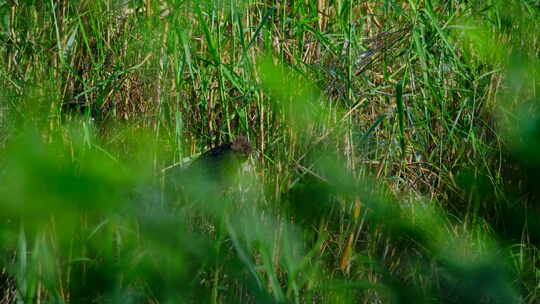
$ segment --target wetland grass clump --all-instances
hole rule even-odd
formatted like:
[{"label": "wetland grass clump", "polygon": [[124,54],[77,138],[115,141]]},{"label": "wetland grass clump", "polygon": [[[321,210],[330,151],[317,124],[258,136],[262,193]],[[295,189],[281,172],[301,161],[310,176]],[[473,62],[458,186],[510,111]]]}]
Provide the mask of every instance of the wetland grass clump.
[{"label": "wetland grass clump", "polygon": [[136,1],[10,1],[0,4],[0,51],[4,64],[0,68],[0,243],[0,303],[379,303],[535,303],[540,300],[537,256],[540,237],[537,179],[538,171],[538,41],[530,36],[539,32],[539,8],[530,1],[362,1]]}]

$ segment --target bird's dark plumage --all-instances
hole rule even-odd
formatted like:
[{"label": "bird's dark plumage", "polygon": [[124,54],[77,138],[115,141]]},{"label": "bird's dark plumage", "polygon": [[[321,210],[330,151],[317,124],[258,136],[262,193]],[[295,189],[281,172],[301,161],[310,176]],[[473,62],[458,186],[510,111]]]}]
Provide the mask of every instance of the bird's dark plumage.
[{"label": "bird's dark plumage", "polygon": [[195,191],[214,191],[226,188],[232,184],[242,164],[246,161],[253,150],[246,137],[240,136],[233,141],[215,147],[203,153],[187,167],[170,173],[168,179],[173,189],[198,189]]},{"label": "bird's dark plumage", "polygon": [[224,160],[228,158],[234,158],[243,162],[247,159],[252,150],[251,146],[245,137],[241,136],[232,142],[226,143],[211,149],[200,156],[195,162],[201,162],[208,161],[213,162],[220,161]]},{"label": "bird's dark plumage", "polygon": [[246,161],[252,151],[252,148],[248,141],[245,137],[240,136],[232,142],[226,143],[211,149],[204,153],[192,163],[190,167],[200,171],[210,179],[217,178],[219,179],[232,177],[240,167],[243,162]]}]

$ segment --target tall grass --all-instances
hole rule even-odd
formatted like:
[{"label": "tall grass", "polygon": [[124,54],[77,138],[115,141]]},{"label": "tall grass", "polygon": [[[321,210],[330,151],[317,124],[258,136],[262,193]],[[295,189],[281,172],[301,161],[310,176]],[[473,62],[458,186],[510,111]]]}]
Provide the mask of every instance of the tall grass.
[{"label": "tall grass", "polygon": [[[538,301],[537,245],[539,239],[536,180],[538,61],[538,3],[534,1],[260,1],[71,1],[12,1],[0,3],[0,51],[4,63],[0,68],[0,117],[1,139],[0,236],[2,244],[1,303],[175,302],[382,303],[534,303]],[[203,177],[191,176],[171,180],[191,156],[241,135],[246,136],[256,149],[247,166],[224,188],[214,187]]]}]

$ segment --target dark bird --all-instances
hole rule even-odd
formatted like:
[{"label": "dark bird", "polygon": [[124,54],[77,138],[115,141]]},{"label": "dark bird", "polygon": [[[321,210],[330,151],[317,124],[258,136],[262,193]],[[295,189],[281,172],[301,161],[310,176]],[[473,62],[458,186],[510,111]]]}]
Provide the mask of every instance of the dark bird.
[{"label": "dark bird", "polygon": [[220,169],[224,166],[238,165],[243,163],[249,156],[253,149],[248,141],[244,136],[240,136],[232,142],[226,143],[211,149],[203,153],[200,157],[196,159],[192,165],[198,165],[203,163],[211,169]]},{"label": "dark bird", "polygon": [[240,136],[233,141],[215,147],[203,153],[186,167],[175,171],[170,174],[168,179],[177,190],[184,189],[184,190],[211,191],[225,189],[235,182],[235,179],[243,163],[247,160],[253,149],[249,142],[244,136]]}]

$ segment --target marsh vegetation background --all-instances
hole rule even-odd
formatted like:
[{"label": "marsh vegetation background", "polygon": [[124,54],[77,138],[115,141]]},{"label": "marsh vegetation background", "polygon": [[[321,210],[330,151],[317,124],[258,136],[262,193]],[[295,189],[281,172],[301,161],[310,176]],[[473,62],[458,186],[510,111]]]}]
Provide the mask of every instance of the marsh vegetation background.
[{"label": "marsh vegetation background", "polygon": [[[532,0],[440,1],[348,1],[344,0],[224,1],[0,0],[0,157],[0,303],[539,303],[539,246],[540,237],[539,200],[540,155],[539,63],[540,3]],[[244,135],[255,149],[247,162],[219,179],[185,169],[196,154]]]}]

